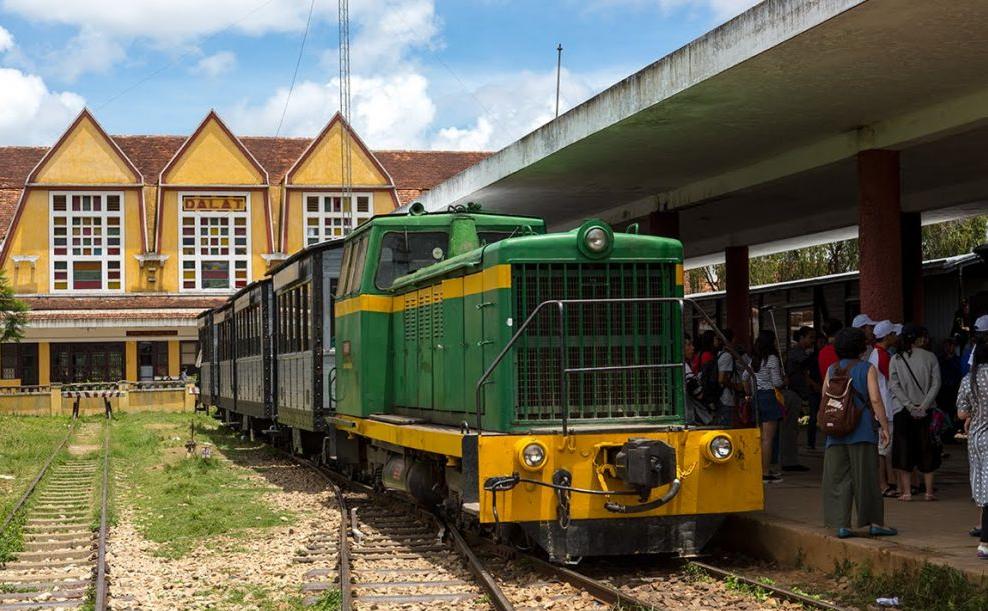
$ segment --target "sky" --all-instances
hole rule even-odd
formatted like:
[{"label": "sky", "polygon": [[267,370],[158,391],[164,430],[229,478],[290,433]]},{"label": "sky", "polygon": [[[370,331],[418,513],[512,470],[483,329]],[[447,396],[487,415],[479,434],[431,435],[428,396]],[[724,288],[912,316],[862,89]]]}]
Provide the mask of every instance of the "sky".
[{"label": "sky", "polygon": [[[51,145],[83,107],[88,107],[110,134],[190,134],[212,108],[240,135],[314,136],[339,108],[338,0],[0,0],[0,145]],[[351,123],[372,149],[498,150],[554,117],[557,44],[563,44],[560,107],[562,113],[754,5],[755,0],[350,0]]]}]

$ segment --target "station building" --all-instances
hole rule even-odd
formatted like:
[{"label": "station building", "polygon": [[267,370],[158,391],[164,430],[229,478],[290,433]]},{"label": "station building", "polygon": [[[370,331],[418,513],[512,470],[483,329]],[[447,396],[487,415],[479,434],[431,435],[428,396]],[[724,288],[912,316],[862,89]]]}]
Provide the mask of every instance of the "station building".
[{"label": "station building", "polygon": [[[315,138],[237,137],[212,110],[190,136],[109,136],[89,111],[83,111],[51,147],[0,147],[0,265],[17,296],[30,306],[25,339],[0,346],[0,386],[24,386],[74,382],[151,380],[174,377],[197,360],[195,315],[224,301],[231,293],[264,276],[270,267],[307,245],[340,237],[375,214],[388,213],[486,156],[482,153],[431,151],[371,151],[337,114]],[[343,137],[349,138],[350,196],[343,197]]]}]

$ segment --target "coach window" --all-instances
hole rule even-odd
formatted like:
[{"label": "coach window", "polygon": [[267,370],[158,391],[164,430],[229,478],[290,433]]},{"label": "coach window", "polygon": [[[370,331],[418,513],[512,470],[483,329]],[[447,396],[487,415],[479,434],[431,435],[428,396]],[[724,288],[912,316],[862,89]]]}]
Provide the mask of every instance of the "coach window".
[{"label": "coach window", "polygon": [[376,286],[380,289],[389,289],[397,278],[414,272],[444,259],[448,245],[448,235],[444,232],[388,232],[383,236],[380,259],[375,279]]},{"label": "coach window", "polygon": [[354,248],[354,242],[347,243],[344,247],[340,269],[340,274],[338,279],[335,294],[335,296],[338,300],[346,295],[348,286],[347,279],[350,268],[350,262]]}]

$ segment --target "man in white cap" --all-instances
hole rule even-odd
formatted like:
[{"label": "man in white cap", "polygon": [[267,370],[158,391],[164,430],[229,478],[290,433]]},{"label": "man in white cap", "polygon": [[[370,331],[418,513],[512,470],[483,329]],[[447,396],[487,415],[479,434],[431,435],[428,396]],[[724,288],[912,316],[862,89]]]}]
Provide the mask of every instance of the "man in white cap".
[{"label": "man in white cap", "polygon": [[868,314],[862,313],[854,317],[852,321],[852,327],[860,329],[866,334],[866,343],[868,347],[865,356],[866,359],[870,358],[875,338],[874,333],[874,328],[878,321],[873,320]]},{"label": "man in white cap", "polygon": [[[874,329],[875,345],[868,360],[878,371],[879,389],[886,411],[889,422],[889,433],[890,439],[892,434],[892,420],[894,415],[903,408],[895,399],[891,392],[888,384],[889,374],[889,365],[891,358],[891,351],[897,343],[898,331],[901,331],[901,325],[896,325],[887,319],[875,324]],[[892,467],[890,451],[891,441],[883,446],[879,444],[880,466],[880,477],[883,483],[883,496],[889,498],[898,496],[896,475]]]}]

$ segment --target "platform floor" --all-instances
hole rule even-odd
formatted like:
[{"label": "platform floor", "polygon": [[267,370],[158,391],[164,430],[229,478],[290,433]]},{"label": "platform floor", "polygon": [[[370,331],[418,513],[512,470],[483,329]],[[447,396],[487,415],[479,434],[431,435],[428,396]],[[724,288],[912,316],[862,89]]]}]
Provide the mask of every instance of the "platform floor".
[{"label": "platform floor", "polygon": [[966,573],[973,582],[988,583],[988,561],[976,559],[975,553],[978,540],[969,536],[968,531],[979,522],[979,511],[970,498],[966,444],[945,445],[948,456],[938,473],[936,483],[938,501],[926,502],[920,493],[910,502],[885,499],[886,524],[899,529],[899,536],[875,538],[862,536],[840,541],[832,530],[823,528],[820,487],[823,457],[822,450],[806,450],[800,453],[803,464],[811,468],[809,472],[786,472],[782,483],[766,485],[766,509],[762,512],[737,516],[727,524],[725,539],[738,549],[747,549],[764,557],[786,563],[796,563],[831,572],[835,563],[847,559],[857,563],[870,563],[875,569],[884,570],[916,566],[925,561],[950,565]]}]

